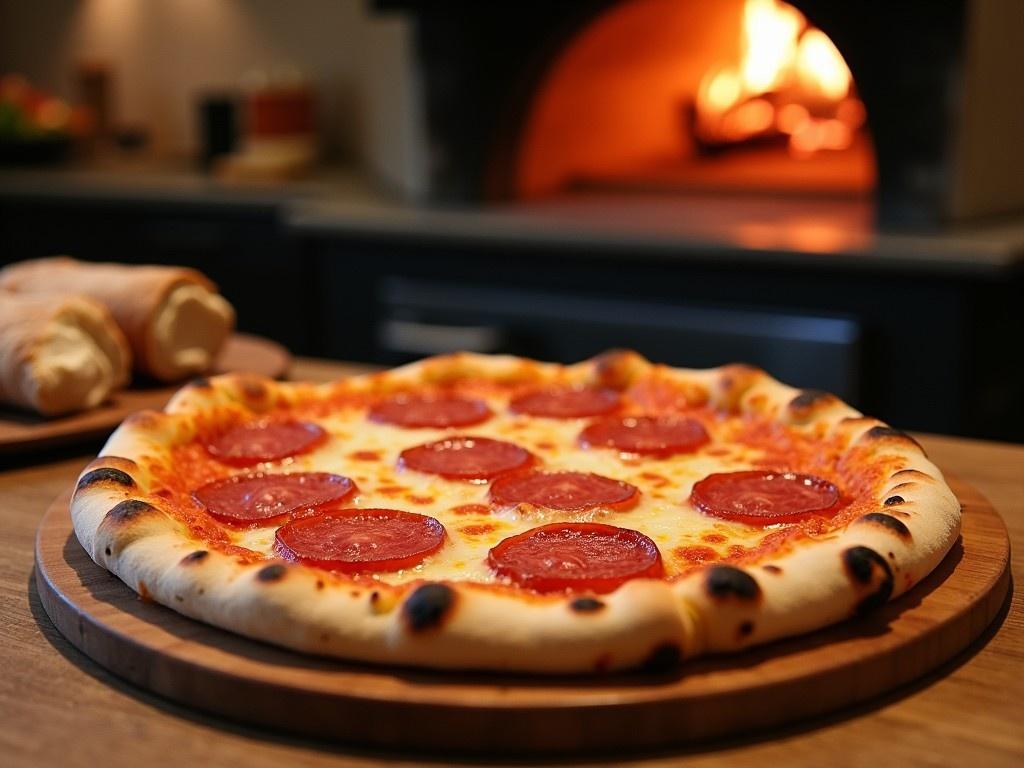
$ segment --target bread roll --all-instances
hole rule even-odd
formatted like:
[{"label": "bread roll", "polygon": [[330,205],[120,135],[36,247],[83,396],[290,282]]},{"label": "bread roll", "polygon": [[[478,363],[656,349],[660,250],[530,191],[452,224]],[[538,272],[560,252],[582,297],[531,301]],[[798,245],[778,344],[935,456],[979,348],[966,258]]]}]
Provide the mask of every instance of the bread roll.
[{"label": "bread roll", "polygon": [[216,286],[201,273],[187,268],[82,262],[68,257],[52,257],[13,264],[0,271],[0,287],[23,293],[60,294],[80,293],[103,303],[108,307],[130,343],[137,371],[162,381],[174,381],[209,370],[234,326],[235,316],[233,308],[217,291]]},{"label": "bread roll", "polygon": [[109,311],[100,303],[81,296],[60,297],[20,295],[0,290],[0,401],[34,410],[51,417],[97,406],[114,390],[126,384],[130,374],[130,351],[127,341]]}]

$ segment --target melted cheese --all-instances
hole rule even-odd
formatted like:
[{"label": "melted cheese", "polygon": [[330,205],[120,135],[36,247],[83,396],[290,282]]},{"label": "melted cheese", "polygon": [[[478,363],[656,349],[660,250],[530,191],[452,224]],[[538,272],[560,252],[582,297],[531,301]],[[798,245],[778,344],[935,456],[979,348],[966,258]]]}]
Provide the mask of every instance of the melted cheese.
[{"label": "melted cheese", "polygon": [[[314,452],[252,469],[282,472],[323,471],[353,478],[359,490],[345,505],[358,508],[385,507],[435,516],[449,533],[443,548],[414,569],[372,576],[393,585],[422,578],[490,583],[496,579],[486,562],[488,550],[503,539],[546,523],[562,521],[597,521],[641,531],[653,539],[661,551],[667,575],[675,575],[696,563],[677,550],[688,547],[712,548],[717,558],[727,557],[730,546],[754,547],[767,534],[764,529],[707,517],[687,503],[693,484],[709,474],[750,468],[759,452],[724,442],[727,423],[708,418],[705,423],[713,440],[699,452],[663,458],[634,457],[606,449],[580,449],[576,437],[591,419],[558,420],[514,415],[507,411],[508,396],[490,393],[486,398],[495,415],[482,424],[457,430],[408,429],[369,421],[363,408],[344,408],[317,419],[331,437]],[[642,492],[638,505],[626,511],[596,509],[578,513],[532,510],[488,508],[488,482],[456,481],[399,467],[399,455],[404,449],[456,434],[489,437],[516,443],[539,457],[541,469],[591,472],[631,483]],[[274,527],[233,533],[235,543],[273,557]]]}]

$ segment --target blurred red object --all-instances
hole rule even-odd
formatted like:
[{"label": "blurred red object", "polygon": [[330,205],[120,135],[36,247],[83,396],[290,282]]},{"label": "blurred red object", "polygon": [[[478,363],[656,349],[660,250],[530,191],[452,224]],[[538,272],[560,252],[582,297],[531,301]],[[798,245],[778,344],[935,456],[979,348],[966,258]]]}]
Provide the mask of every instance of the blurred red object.
[{"label": "blurred red object", "polygon": [[244,136],[241,149],[214,162],[214,172],[222,179],[239,182],[274,182],[299,177],[307,173],[316,162],[317,146],[315,119],[315,99],[313,89],[298,73],[288,72],[283,74],[254,73],[246,90],[245,105]]},{"label": "blurred red object", "polygon": [[293,86],[270,86],[250,92],[247,105],[247,134],[249,138],[304,136],[312,135],[314,128],[314,100],[312,92],[308,86],[302,84]]}]

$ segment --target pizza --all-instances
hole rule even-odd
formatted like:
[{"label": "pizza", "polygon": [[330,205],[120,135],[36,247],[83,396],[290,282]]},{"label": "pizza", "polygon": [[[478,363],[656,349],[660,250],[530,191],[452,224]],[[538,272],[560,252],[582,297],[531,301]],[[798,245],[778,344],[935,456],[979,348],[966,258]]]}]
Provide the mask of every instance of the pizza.
[{"label": "pizza", "polygon": [[875,610],[921,581],[942,559],[959,535],[960,504],[913,438],[857,411],[826,392],[793,389],[746,365],[687,371],[654,364],[631,352],[616,351],[567,367],[508,356],[456,354],[329,384],[284,383],[242,374],[196,380],[178,392],[163,412],[139,412],[126,420],[80,477],[70,506],[77,538],[92,558],[142,596],[195,619],[256,639],[312,654],[390,665],[538,673],[584,673],[636,668],[665,669],[700,654],[732,651],[809,631]]}]

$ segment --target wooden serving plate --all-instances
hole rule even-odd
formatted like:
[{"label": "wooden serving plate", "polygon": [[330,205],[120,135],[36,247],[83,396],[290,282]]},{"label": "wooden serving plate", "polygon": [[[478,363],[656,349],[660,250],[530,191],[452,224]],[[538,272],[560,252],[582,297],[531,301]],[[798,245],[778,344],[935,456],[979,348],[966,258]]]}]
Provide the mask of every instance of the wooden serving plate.
[{"label": "wooden serving plate", "polygon": [[[97,408],[63,417],[51,418],[0,406],[0,455],[39,449],[106,436],[131,413],[146,409],[161,409],[180,387],[181,383],[173,385],[134,386],[116,393],[110,400]],[[291,357],[287,350],[276,342],[261,337],[235,333],[227,342],[215,365],[213,373],[250,372],[276,378],[283,376],[291,365]]]},{"label": "wooden serving plate", "polygon": [[962,537],[939,567],[922,583],[874,615],[739,654],[690,660],[672,675],[613,675],[591,678],[440,673],[346,663],[297,654],[209,627],[141,599],[118,579],[93,563],[75,539],[68,512],[69,491],[52,504],[37,531],[35,579],[45,611],[69,641],[99,664],[135,684],[186,705],[267,728],[392,749],[509,752],[588,752],[660,747],[752,732],[818,715],[870,699],[926,674],[971,644],[1001,610],[1009,587],[1009,539],[1001,517],[973,487],[953,479],[951,485],[964,505]]}]

